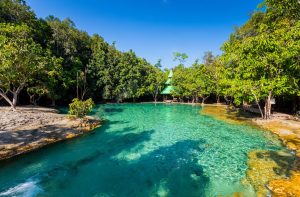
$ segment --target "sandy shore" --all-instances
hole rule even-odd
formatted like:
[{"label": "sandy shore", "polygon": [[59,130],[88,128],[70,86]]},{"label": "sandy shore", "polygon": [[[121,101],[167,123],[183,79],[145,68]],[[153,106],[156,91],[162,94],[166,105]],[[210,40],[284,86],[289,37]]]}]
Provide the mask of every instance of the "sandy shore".
[{"label": "sandy shore", "polygon": [[0,160],[10,158],[42,147],[56,142],[76,137],[85,133],[86,132],[91,130],[100,125],[100,121],[90,117],[87,118],[87,122],[83,124],[79,119],[69,119],[66,115],[60,114],[55,109],[27,106],[29,107],[19,107],[16,112],[10,111],[8,107],[0,107]]}]

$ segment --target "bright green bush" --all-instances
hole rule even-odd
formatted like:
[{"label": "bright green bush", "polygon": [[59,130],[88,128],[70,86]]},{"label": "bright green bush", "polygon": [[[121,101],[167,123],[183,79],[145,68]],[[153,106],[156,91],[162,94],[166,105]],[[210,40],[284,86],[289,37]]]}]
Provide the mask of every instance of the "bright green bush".
[{"label": "bright green bush", "polygon": [[91,112],[94,105],[94,103],[92,99],[91,98],[85,101],[82,101],[77,98],[76,98],[71,101],[73,102],[69,104],[69,114],[72,115],[73,115],[79,118],[84,118],[87,114]]}]

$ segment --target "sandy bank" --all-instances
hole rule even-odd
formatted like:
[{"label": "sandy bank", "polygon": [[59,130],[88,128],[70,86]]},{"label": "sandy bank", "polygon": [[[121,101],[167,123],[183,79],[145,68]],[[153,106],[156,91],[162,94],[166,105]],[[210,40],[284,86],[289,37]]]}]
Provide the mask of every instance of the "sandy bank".
[{"label": "sandy bank", "polygon": [[6,107],[0,107],[0,160],[10,158],[23,153],[29,152],[42,147],[46,145],[71,138],[73,138],[83,134],[91,130],[100,125],[100,121],[92,117],[87,117],[87,122],[83,124],[80,120],[76,119],[71,120],[65,115],[59,114],[57,110],[53,109],[37,107],[19,107],[17,111],[13,112]]}]

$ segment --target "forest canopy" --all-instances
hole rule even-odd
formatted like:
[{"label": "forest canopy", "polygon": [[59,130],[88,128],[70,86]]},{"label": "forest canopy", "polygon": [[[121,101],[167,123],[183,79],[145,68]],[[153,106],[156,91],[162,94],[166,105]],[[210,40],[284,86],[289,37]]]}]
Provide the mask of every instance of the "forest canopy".
[{"label": "forest canopy", "polygon": [[215,57],[211,52],[206,53],[202,65],[197,59],[192,66],[184,66],[185,59],[189,56],[185,54],[176,53],[174,59],[179,61],[180,64],[174,69],[174,83],[175,87],[174,95],[178,97],[182,100],[197,102],[200,97],[203,103],[209,95],[214,95],[219,103],[221,96],[228,103],[232,103],[238,106],[242,105],[255,103],[259,110],[259,112],[263,118],[269,118],[271,113],[272,104],[275,100],[290,103],[290,106],[282,105],[294,113],[300,108],[299,94],[300,96],[300,7],[300,3],[296,0],[265,0],[251,16],[248,22],[236,30],[221,47],[223,53],[219,56]]},{"label": "forest canopy", "polygon": [[76,28],[75,24],[72,20],[68,18],[61,20],[54,16],[50,16],[45,19],[37,18],[35,14],[23,0],[0,0],[0,94],[14,109],[19,101],[20,93],[23,101],[27,94],[30,102],[30,103],[36,105],[42,97],[43,102],[51,101],[52,106],[57,100],[61,103],[67,103],[75,97],[82,99],[87,98],[92,98],[98,101],[103,99],[120,102],[127,100],[134,100],[144,97],[151,97],[156,98],[163,85],[164,74],[159,67],[152,65],[144,59],[136,55],[134,51],[122,52],[116,49],[115,43],[110,44],[105,41],[101,36],[96,34],[91,36],[87,33]]},{"label": "forest canopy", "polygon": [[[26,4],[24,0],[0,0],[0,97],[15,108],[20,97],[26,102],[36,105],[40,101],[54,105],[56,101],[64,104],[68,103],[75,97],[82,100],[91,98],[95,101],[111,101],[118,102],[143,100],[151,98],[156,101],[159,97],[159,93],[165,88],[168,72],[161,69],[161,59],[154,66],[143,58],[137,56],[133,50],[124,52],[117,49],[115,43],[108,43],[99,34],[91,35],[77,28],[72,20],[68,18],[62,20],[54,16],[50,16],[44,19],[37,18],[35,14]],[[225,101],[236,106],[247,104],[256,104],[262,117],[270,118],[273,100],[290,103],[286,107],[294,114],[300,107],[300,5],[298,0],[265,0],[251,16],[245,24],[235,30],[221,47],[223,53],[217,57],[210,52],[206,52],[202,61],[197,60],[191,65],[185,65],[189,55],[185,53],[174,52],[174,61],[179,63],[173,70],[174,74],[171,84],[174,88],[171,96],[177,98],[181,101],[204,103],[208,98],[215,98],[217,102]]]}]

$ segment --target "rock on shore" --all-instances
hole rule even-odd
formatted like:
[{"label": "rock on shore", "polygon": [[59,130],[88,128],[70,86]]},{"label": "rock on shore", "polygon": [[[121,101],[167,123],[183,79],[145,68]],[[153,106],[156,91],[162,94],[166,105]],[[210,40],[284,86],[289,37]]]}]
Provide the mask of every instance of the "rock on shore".
[{"label": "rock on shore", "polygon": [[84,124],[78,119],[69,119],[65,114],[59,114],[57,110],[48,108],[34,107],[19,107],[17,111],[10,111],[8,107],[0,107],[0,160],[5,159],[37,149],[52,143],[76,137],[95,128],[100,125],[100,121],[92,117],[88,117]]}]

